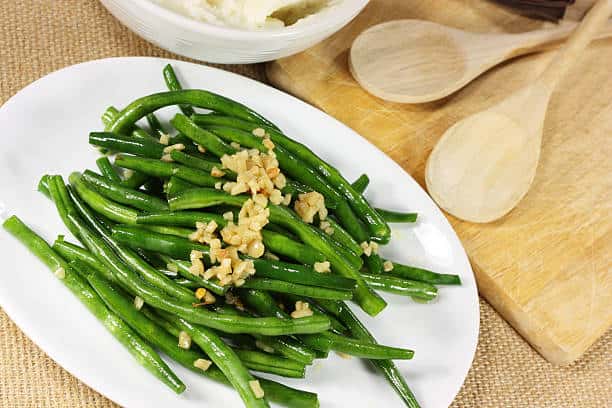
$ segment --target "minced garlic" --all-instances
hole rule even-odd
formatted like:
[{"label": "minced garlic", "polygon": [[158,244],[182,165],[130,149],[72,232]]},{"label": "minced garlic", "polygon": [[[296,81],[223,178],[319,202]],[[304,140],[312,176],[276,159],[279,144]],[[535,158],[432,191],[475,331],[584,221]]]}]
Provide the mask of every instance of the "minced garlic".
[{"label": "minced garlic", "polygon": [[188,333],[184,331],[179,332],[178,341],[178,346],[183,349],[189,349],[191,345],[192,340]]},{"label": "minced garlic", "polygon": [[329,261],[325,261],[323,262],[315,262],[314,265],[314,269],[316,272],[323,273],[330,273],[331,271],[330,267],[330,263]]},{"label": "minced garlic", "polygon": [[295,310],[291,313],[291,317],[293,318],[297,318],[308,317],[313,315],[313,311],[310,308],[308,302],[298,301],[295,304]]},{"label": "minced garlic", "polygon": [[255,398],[260,399],[264,397],[264,392],[258,380],[251,380],[253,381],[249,381],[249,385],[254,394]]},{"label": "minced garlic", "polygon": [[394,266],[394,264],[390,261],[388,260],[383,263],[383,269],[385,272],[389,272],[393,270]]},{"label": "minced garlic", "polygon": [[195,367],[200,369],[204,371],[208,370],[212,364],[212,362],[208,360],[199,358],[201,359],[196,359],[193,364],[194,366]]},{"label": "minced garlic", "polygon": [[315,214],[319,215],[320,220],[325,220],[328,213],[323,195],[314,191],[312,192],[299,194],[297,200],[294,205],[294,209],[303,221],[307,223],[313,223]]}]

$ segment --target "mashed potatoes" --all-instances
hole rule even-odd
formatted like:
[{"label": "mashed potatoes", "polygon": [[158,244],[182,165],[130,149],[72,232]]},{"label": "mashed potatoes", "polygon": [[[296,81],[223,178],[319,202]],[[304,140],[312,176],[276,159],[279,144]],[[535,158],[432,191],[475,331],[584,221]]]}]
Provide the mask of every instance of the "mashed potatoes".
[{"label": "mashed potatoes", "polygon": [[197,20],[238,27],[254,29],[271,28],[278,28],[293,24],[302,19],[313,14],[330,5],[331,0],[152,0],[163,6]]}]

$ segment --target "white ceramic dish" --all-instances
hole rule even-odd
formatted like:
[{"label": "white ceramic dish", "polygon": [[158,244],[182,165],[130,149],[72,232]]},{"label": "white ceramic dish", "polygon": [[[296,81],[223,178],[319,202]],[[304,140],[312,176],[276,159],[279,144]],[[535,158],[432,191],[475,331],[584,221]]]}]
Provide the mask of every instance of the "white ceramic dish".
[{"label": "white ceramic dish", "polygon": [[276,30],[257,31],[228,27],[197,21],[167,9],[149,0],[99,0],[107,9],[126,26],[145,39],[171,52],[198,60],[217,63],[252,63],[268,61],[291,55],[304,50],[323,40],[346,25],[364,8],[369,0],[344,0],[339,4],[321,11],[313,18],[296,25]]},{"label": "white ceramic dish", "polygon": [[[390,306],[375,319],[359,314],[381,343],[414,348],[415,359],[397,363],[424,408],[447,407],[456,395],[470,367],[477,343],[479,323],[478,298],[474,278],[462,246],[446,219],[418,184],[394,162],[350,129],[318,110],[286,94],[257,82],[223,71],[188,63],[149,58],[118,58],[90,62],[69,67],[51,74],[31,84],[8,101],[0,110],[4,136],[0,151],[0,213],[3,219],[14,212],[49,241],[66,232],[51,202],[35,190],[38,180],[43,173],[59,173],[67,176],[71,171],[93,167],[97,152],[87,144],[88,131],[101,129],[99,115],[111,104],[122,107],[134,98],[164,89],[161,68],[171,61],[188,87],[204,87],[247,104],[275,122],[290,135],[306,143],[323,157],[338,167],[352,180],[365,171],[372,180],[367,196],[376,204],[392,209],[418,211],[420,221],[415,225],[393,226],[392,244],[384,249],[384,254],[395,260],[461,276],[463,286],[441,288],[439,299],[431,304],[418,304],[400,296],[384,295]],[[122,347],[44,266],[4,230],[0,230],[0,256],[4,262],[0,279],[0,304],[21,329],[53,359],[91,387],[125,407],[242,407],[239,397],[230,389],[212,382],[180,367],[175,370],[189,388],[182,396],[175,395],[138,365]],[[283,381],[289,385],[318,392],[322,407],[402,407],[401,402],[382,377],[374,374],[357,359],[345,360],[331,354],[329,359],[317,361],[308,371],[306,380]],[[169,107],[161,113],[167,120],[177,110]]]}]

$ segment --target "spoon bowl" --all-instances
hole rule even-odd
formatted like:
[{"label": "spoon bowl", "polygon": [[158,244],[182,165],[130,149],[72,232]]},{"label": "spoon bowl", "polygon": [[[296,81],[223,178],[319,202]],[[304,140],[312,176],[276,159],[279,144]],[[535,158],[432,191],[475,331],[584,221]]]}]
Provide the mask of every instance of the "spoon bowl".
[{"label": "spoon bowl", "polygon": [[[494,33],[474,33],[427,21],[406,19],[387,22],[373,26],[362,33],[356,38],[350,50],[349,65],[352,74],[359,84],[369,92],[385,100],[403,103],[420,103],[434,101],[447,96],[458,90],[489,69],[510,58],[550,48],[557,45],[576,27],[575,23],[563,23],[553,28],[532,31],[516,34]],[[612,35],[612,21],[598,34],[597,39]]]}]

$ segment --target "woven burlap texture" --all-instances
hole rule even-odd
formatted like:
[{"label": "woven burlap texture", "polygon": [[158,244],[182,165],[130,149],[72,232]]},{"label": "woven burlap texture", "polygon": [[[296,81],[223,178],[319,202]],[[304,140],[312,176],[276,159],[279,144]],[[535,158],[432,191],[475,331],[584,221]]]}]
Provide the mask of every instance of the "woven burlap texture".
[{"label": "woven burlap texture", "polygon": [[[559,368],[551,366],[523,341],[516,333],[485,301],[480,300],[481,330],[478,348],[473,365],[462,389],[452,407],[538,407],[601,407],[612,406],[612,336],[609,332],[578,362],[568,367]],[[122,26],[94,0],[37,0],[16,1],[2,0],[0,10],[0,102],[4,102],[21,88],[45,74],[69,65],[89,60],[115,56],[145,56],[176,57],[138,38]],[[0,310],[0,407],[116,407],[112,402],[86,386],[69,374],[50,359],[20,331],[4,312]],[[264,69],[260,66],[225,66],[223,68],[264,81]],[[3,273],[27,273],[27,271],[3,271]]]}]

